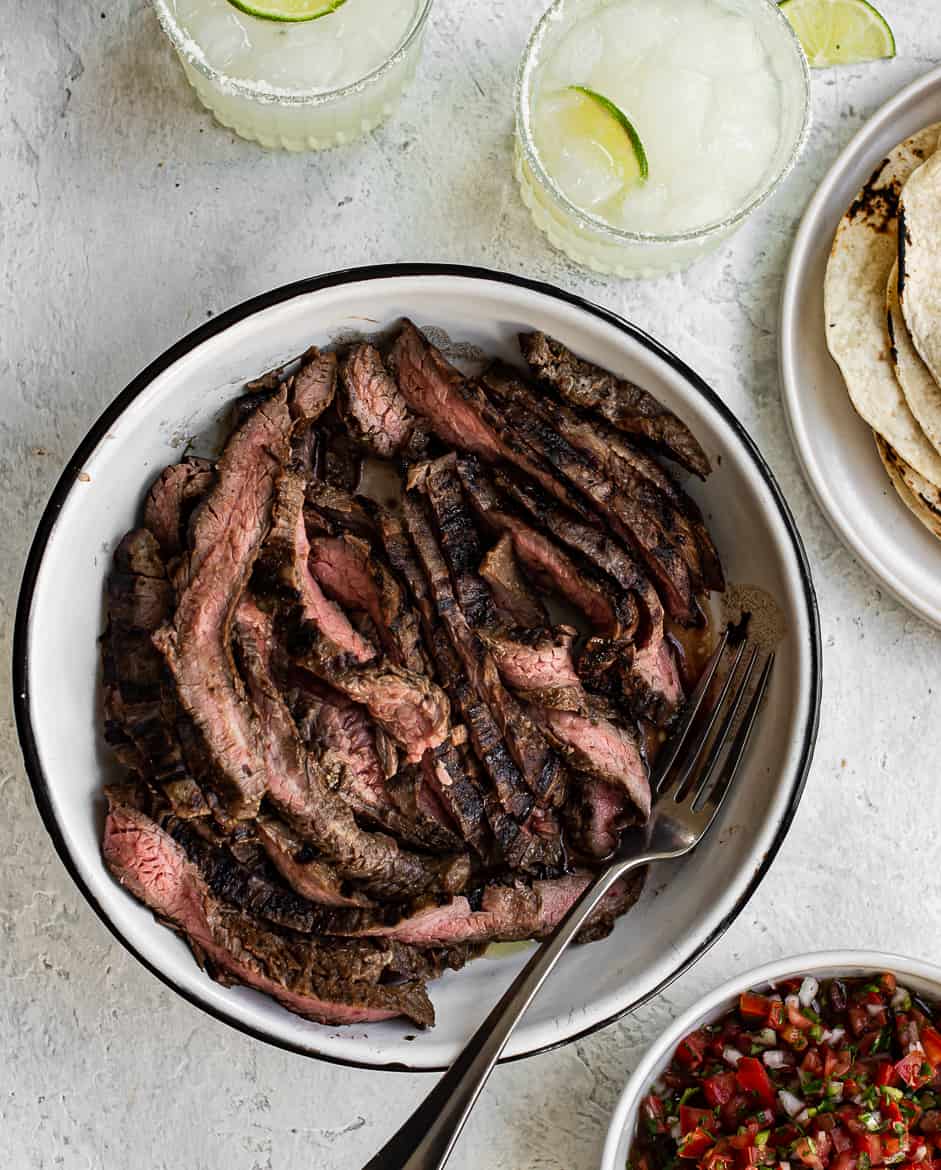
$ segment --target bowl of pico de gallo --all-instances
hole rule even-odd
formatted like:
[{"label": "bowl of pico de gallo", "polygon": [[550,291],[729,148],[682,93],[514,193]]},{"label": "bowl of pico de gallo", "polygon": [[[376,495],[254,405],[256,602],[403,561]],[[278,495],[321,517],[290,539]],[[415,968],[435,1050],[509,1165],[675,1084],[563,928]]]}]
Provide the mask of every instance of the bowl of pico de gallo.
[{"label": "bowl of pico de gallo", "polygon": [[615,1111],[603,1154],[602,1170],[880,1170],[884,1167],[941,1170],[941,967],[874,951],[817,953],[781,960],[736,976],[695,1004],[652,1046],[629,1081]]}]

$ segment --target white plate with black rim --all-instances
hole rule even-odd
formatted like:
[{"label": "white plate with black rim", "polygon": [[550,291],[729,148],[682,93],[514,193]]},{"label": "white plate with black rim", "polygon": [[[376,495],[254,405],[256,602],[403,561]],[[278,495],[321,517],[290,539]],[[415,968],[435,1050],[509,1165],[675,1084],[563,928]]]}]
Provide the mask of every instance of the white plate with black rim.
[{"label": "white plate with black rim", "polygon": [[930,623],[941,627],[941,544],[915,519],[898,497],[881,464],[871,432],[854,411],[841,374],[826,346],[823,294],[825,270],[837,224],[863,185],[881,164],[888,151],[910,135],[941,118],[941,68],[936,68],[891,99],[861,128],[827,174],[805,212],[791,253],[782,300],[779,351],[783,398],[794,444],[810,487],[836,533],[861,562],[901,602]]},{"label": "white plate with black rim", "polygon": [[516,277],[449,265],[399,265],[339,273],[283,287],[229,311],[172,347],[127,387],[92,428],[55,489],[31,548],[19,600],[14,645],[16,714],[26,765],[40,811],[57,850],[87,900],[123,944],[158,977],[190,1002],[251,1035],[301,1053],[352,1065],[415,1070],[441,1069],[450,1063],[525,960],[522,954],[480,960],[432,985],[437,1026],[419,1035],[400,1021],[344,1029],[321,1026],[293,1016],[264,995],[242,988],[224,989],[199,970],[184,943],[114,882],[101,862],[102,785],[114,773],[100,734],[97,645],[109,551],[135,520],[148,484],[160,468],[179,457],[179,438],[206,430],[247,380],[305,350],[358,330],[391,327],[402,315],[511,360],[518,330],[538,328],[557,336],[579,353],[636,380],[686,419],[717,467],[707,484],[692,487],[707,516],[731,580],[763,588],[775,598],[786,622],[767,708],[726,813],[708,843],[684,864],[658,871],[640,902],[605,941],[572,950],[513,1036],[507,1060],[543,1051],[597,1029],[653,996],[703,954],[740,912],[779,849],[798,805],[814,747],[821,689],[819,625],[808,564],[793,520],[770,471],[742,427],[708,386],[677,358],[623,319],[566,293]]}]

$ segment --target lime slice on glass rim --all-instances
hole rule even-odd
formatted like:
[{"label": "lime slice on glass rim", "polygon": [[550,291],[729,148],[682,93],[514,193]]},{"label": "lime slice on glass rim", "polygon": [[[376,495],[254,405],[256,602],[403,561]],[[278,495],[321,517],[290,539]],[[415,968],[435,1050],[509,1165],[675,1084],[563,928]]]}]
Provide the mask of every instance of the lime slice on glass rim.
[{"label": "lime slice on glass rim", "polygon": [[792,26],[806,54],[811,67],[818,68],[894,57],[896,52],[895,39],[888,22],[867,0],[781,0],[780,7]]},{"label": "lime slice on glass rim", "polygon": [[315,20],[333,13],[345,4],[347,0],[228,0],[232,5],[247,14],[262,19],[284,22],[305,22]]},{"label": "lime slice on glass rim", "polygon": [[624,187],[647,179],[649,170],[646,152],[637,130],[627,116],[615,103],[587,86],[571,84],[566,91],[573,96],[568,109],[564,115],[564,126],[559,127],[561,133],[590,140],[607,153],[623,175]]}]

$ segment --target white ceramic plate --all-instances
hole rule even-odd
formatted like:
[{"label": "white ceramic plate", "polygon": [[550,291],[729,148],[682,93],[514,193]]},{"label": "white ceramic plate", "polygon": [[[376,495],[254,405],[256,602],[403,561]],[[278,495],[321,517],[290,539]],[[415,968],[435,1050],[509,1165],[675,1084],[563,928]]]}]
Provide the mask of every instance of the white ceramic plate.
[{"label": "white ceramic plate", "polygon": [[144,492],[159,469],[178,458],[181,439],[209,428],[247,380],[316,344],[323,345],[351,330],[372,331],[392,324],[403,314],[511,360],[518,330],[539,327],[561,338],[581,354],[634,378],[685,417],[717,466],[707,485],[696,489],[732,581],[762,586],[776,598],[787,622],[767,706],[723,825],[687,865],[653,874],[644,897],[604,943],[572,950],[515,1033],[508,1049],[510,1059],[552,1047],[599,1027],[653,995],[696,959],[729,926],[768,867],[793,817],[812,754],[820,696],[819,630],[812,586],[800,540],[771,473],[738,423],[704,383],[667,351],[621,319],[565,293],[524,280],[479,270],[437,266],[397,266],[349,271],[283,288],[230,311],[173,347],[130,385],[92,429],[55,490],[30,553],[19,602],[14,651],[18,727],[37,803],[61,856],[87,899],[126,947],[180,994],[225,1021],[281,1046],[349,1064],[417,1069],[440,1069],[451,1060],[521,966],[523,955],[476,962],[463,972],[445,975],[432,989],[439,1024],[418,1037],[401,1021],[343,1030],[302,1021],[255,991],[222,988],[200,972],[185,945],[113,881],[101,864],[102,785],[112,766],[99,734],[96,638],[101,628],[103,586],[114,544],[135,521]]},{"label": "white ceramic plate", "polygon": [[651,1085],[666,1069],[680,1040],[691,1032],[722,1017],[737,1004],[739,995],[747,989],[766,990],[772,982],[808,974],[820,979],[835,978],[856,978],[874,973],[891,972],[897,975],[901,985],[931,1001],[941,1001],[941,968],[926,962],[875,951],[836,951],[814,953],[781,959],[738,975],[710,993],[695,1004],[652,1044],[626,1086],[613,1115],[602,1157],[601,1170],[624,1170],[636,1126],[639,1103]]},{"label": "white ceramic plate", "polygon": [[792,250],[783,294],[780,334],[780,365],[785,405],[795,446],[810,485],[830,523],[849,549],[900,601],[928,621],[941,627],[941,545],[911,514],[898,497],[881,465],[870,430],[854,412],[839,370],[826,348],[822,283],[836,226],[860,188],[880,164],[889,150],[914,132],[941,119],[941,71],[939,67],[900,92],[866,123],[836,161],[807,208]]}]

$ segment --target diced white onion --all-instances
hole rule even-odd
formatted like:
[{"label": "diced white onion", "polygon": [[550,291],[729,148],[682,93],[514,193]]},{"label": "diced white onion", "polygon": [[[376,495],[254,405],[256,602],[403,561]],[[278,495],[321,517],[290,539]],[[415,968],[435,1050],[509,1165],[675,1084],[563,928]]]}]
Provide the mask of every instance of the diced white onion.
[{"label": "diced white onion", "polygon": [[808,976],[804,978],[798,993],[798,998],[801,1006],[806,1007],[811,1005],[819,990],[819,983],[815,978]]},{"label": "diced white onion", "polygon": [[927,1159],[928,1151],[926,1146],[920,1145],[915,1151],[913,1157],[913,1162],[920,1162]]},{"label": "diced white onion", "polygon": [[678,1122],[670,1127],[670,1135],[673,1140],[679,1141],[682,1135],[679,1122]]},{"label": "diced white onion", "polygon": [[763,1062],[768,1068],[775,1069],[784,1067],[789,1061],[789,1057],[786,1052],[779,1050],[771,1050],[763,1052],[762,1057]]},{"label": "diced white onion", "polygon": [[863,1122],[867,1130],[871,1132],[876,1132],[880,1127],[882,1123],[881,1113],[878,1111],[873,1111]]},{"label": "diced white onion", "polygon": [[805,1107],[794,1119],[797,1125],[805,1125],[810,1119],[810,1111]]},{"label": "diced white onion", "polygon": [[666,1090],[666,1085],[664,1081],[658,1079],[651,1085],[651,1092],[658,1096],[662,1096]]},{"label": "diced white onion", "polygon": [[777,1033],[770,1027],[761,1030],[755,1037],[756,1042],[771,1047],[777,1042]]},{"label": "diced white onion", "polygon": [[778,1093],[778,1099],[782,1107],[790,1118],[795,1118],[805,1107],[805,1102],[787,1090],[780,1090]]},{"label": "diced white onion", "polygon": [[784,1002],[788,1009],[799,1011],[800,1009],[800,1001],[797,995],[792,994],[787,996]]},{"label": "diced white onion", "polygon": [[790,1161],[783,1161],[779,1163],[779,1170],[791,1170]]},{"label": "diced white onion", "polygon": [[733,1067],[737,1066],[743,1055],[740,1051],[730,1046],[726,1046],[723,1051],[722,1055],[724,1060]]},{"label": "diced white onion", "polygon": [[821,1038],[821,1042],[833,1046],[837,1044],[845,1037],[846,1033],[845,1029],[841,1027],[825,1030]]},{"label": "diced white onion", "polygon": [[870,1003],[865,1004],[867,1012],[870,1016],[874,1017],[880,1014],[884,1009],[881,1005]]},{"label": "diced white onion", "polygon": [[843,1096],[844,1086],[843,1082],[834,1080],[829,1082],[828,1089],[828,1095],[834,1099],[842,1099]]},{"label": "diced white onion", "polygon": [[902,986],[898,986],[891,999],[891,1004],[894,1010],[907,1010],[911,1004],[911,996],[909,991]]}]

